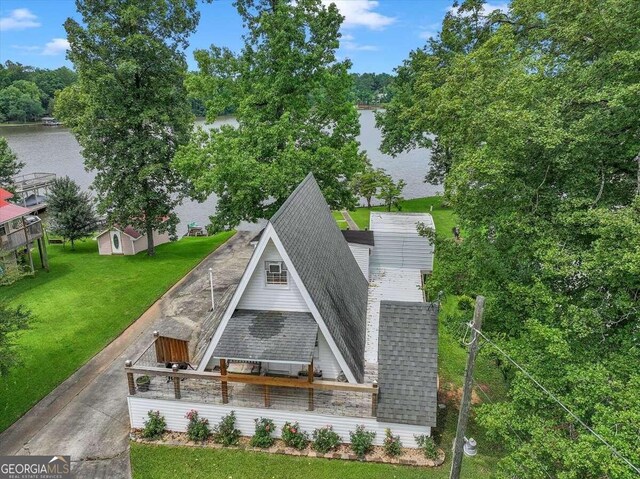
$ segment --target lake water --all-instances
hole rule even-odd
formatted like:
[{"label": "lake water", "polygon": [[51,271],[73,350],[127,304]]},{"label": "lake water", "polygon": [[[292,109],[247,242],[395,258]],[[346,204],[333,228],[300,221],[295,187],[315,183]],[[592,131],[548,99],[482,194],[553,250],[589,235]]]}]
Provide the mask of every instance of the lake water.
[{"label": "lake water", "polygon": [[[27,126],[0,126],[0,136],[6,137],[11,148],[25,165],[21,173],[48,172],[71,177],[84,189],[88,189],[95,175],[84,169],[80,146],[68,129],[57,127],[45,127],[38,125]],[[404,198],[431,196],[443,190],[439,187],[423,183],[429,160],[429,150],[418,149],[393,158],[380,152],[381,132],[375,126],[374,111],[360,111],[361,134],[358,139],[362,150],[366,151],[374,167],[382,167],[397,180],[404,179],[407,184],[404,191]],[[216,197],[213,195],[202,203],[186,200],[175,210],[181,221],[177,231],[181,236],[186,230],[186,225],[192,221],[204,225],[208,223],[208,217],[215,212]],[[213,123],[213,127],[226,123],[234,124],[234,118],[225,118]],[[254,229],[251,225],[240,225],[244,229]],[[198,125],[204,125],[204,121],[198,121]]]}]

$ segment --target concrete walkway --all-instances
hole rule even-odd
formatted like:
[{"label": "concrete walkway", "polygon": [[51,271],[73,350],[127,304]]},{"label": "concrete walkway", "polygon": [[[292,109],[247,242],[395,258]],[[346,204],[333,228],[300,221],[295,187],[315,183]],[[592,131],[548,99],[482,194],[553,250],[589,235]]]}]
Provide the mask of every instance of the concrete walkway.
[{"label": "concrete walkway", "polygon": [[0,455],[70,455],[76,478],[96,478],[123,479],[131,477],[128,449],[129,422],[126,398],[128,392],[124,370],[124,360],[137,357],[150,343],[154,329],[165,335],[193,339],[197,334],[200,322],[207,316],[210,305],[210,290],[207,270],[211,267],[214,271],[214,294],[217,300],[225,290],[238,283],[254,249],[248,243],[255,233],[241,232],[222,245],[174,286],[121,335],[35,406],[25,415],[0,435]]},{"label": "concrete walkway", "polygon": [[352,218],[347,210],[341,210],[341,213],[344,219],[347,223],[349,227],[350,230],[356,230],[354,231],[360,230],[358,226]]}]

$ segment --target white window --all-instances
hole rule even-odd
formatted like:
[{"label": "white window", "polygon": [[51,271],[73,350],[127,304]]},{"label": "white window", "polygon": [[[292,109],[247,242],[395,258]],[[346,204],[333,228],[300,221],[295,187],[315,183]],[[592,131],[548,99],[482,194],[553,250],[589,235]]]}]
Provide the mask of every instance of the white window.
[{"label": "white window", "polygon": [[288,285],[288,272],[285,265],[283,261],[265,261],[266,283],[268,285]]}]

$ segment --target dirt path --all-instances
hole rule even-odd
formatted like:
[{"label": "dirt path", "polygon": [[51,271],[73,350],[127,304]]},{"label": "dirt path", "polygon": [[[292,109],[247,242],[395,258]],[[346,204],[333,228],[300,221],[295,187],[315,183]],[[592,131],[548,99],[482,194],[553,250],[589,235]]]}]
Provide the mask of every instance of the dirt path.
[{"label": "dirt path", "polygon": [[127,388],[123,366],[126,359],[136,357],[151,343],[153,330],[157,330],[162,334],[190,339],[208,313],[210,305],[210,290],[207,269],[214,268],[214,293],[217,299],[229,286],[238,283],[253,250],[249,242],[254,233],[242,232],[237,234],[205,259],[166,293],[117,338],[36,405],[20,419],[0,435],[0,455],[70,455],[76,478],[104,478],[115,479],[131,477],[128,449],[129,422],[126,398]]}]

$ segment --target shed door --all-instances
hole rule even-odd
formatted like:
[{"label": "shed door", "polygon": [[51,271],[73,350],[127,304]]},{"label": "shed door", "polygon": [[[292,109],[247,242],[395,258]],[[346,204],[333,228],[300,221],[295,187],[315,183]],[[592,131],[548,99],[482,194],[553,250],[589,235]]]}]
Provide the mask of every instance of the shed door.
[{"label": "shed door", "polygon": [[112,250],[112,253],[117,254],[123,254],[122,243],[121,235],[120,231],[114,230],[113,229],[110,233]]}]

